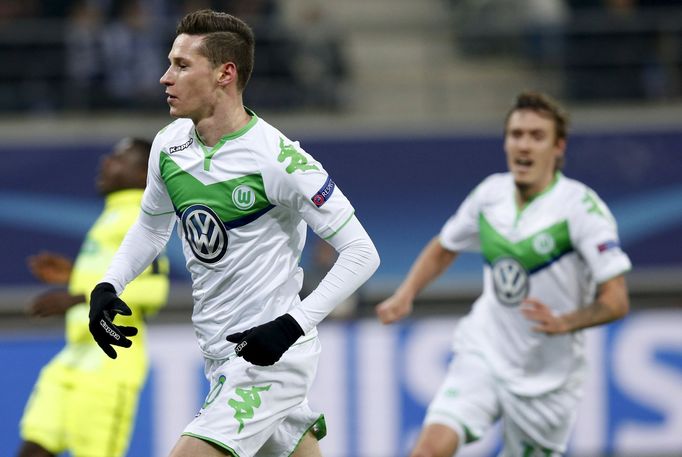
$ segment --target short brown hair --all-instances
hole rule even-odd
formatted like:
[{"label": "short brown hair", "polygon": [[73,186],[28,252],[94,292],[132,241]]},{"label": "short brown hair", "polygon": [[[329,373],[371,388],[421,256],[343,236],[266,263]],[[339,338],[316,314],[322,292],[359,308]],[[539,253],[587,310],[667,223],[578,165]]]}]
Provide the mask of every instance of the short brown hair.
[{"label": "short brown hair", "polygon": [[237,86],[239,90],[243,91],[249,80],[253,69],[254,59],[255,38],[252,29],[242,20],[229,14],[208,9],[203,9],[185,15],[180,21],[176,29],[176,36],[183,34],[194,35],[205,35],[201,49],[202,54],[216,67],[226,62],[233,62],[237,68],[238,78]]},{"label": "short brown hair", "polygon": [[538,92],[526,91],[517,95],[515,102],[509,110],[505,119],[505,129],[511,116],[515,111],[524,110],[529,110],[552,119],[555,125],[556,140],[563,140],[567,139],[569,121],[569,117],[566,111],[561,107],[559,103],[546,94]]}]

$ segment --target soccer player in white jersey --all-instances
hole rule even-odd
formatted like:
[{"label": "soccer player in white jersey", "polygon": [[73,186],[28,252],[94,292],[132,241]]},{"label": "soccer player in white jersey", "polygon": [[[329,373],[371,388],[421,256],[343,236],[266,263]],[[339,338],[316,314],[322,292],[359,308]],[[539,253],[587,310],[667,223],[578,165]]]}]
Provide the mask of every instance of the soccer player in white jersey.
[{"label": "soccer player in white jersey", "polygon": [[[116,295],[157,256],[168,240],[176,220],[193,286],[193,322],[198,343],[205,356],[205,372],[211,386],[208,397],[196,417],[186,428],[169,456],[174,457],[320,456],[318,441],[325,433],[324,417],[309,408],[306,397],[315,375],[320,349],[315,326],[335,307],[371,276],[380,261],[373,243],[354,214],[352,206],[321,165],[294,142],[243,106],[242,95],[253,68],[254,36],[249,26],[234,16],[203,9],[185,16],[179,23],[169,56],[170,66],[160,81],[165,87],[171,116],[179,118],[157,134],[150,155],[148,184],[141,205],[141,215],[124,240],[105,277],[92,292],[89,329],[100,346],[110,357],[116,357],[114,346],[128,347],[135,328],[117,325],[114,315],[131,313]],[[337,249],[339,257],[315,290],[301,302],[299,295],[303,273],[298,264],[306,235],[306,225]]]},{"label": "soccer player in white jersey", "polygon": [[620,250],[616,223],[606,206],[590,188],[560,173],[566,147],[567,118],[562,109],[544,93],[521,93],[507,115],[504,144],[509,172],[491,175],[478,185],[417,258],[406,278],[392,296],[377,305],[376,312],[382,323],[391,323],[410,314],[417,294],[447,269],[461,251],[480,251],[485,261],[483,291],[469,314],[460,320],[454,336],[454,356],[447,375],[427,411],[423,427],[411,457],[448,457],[454,455],[462,445],[480,438],[491,425],[503,417],[504,443],[501,457],[555,457],[564,453],[571,431],[585,373],[582,329],[622,318],[630,307],[624,275],[631,267],[629,258]]}]

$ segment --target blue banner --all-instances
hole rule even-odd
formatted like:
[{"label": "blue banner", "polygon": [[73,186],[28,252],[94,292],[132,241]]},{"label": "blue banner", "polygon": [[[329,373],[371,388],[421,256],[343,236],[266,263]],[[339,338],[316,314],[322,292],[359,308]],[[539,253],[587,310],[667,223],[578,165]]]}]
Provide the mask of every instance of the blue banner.
[{"label": "blue banner", "polygon": [[[501,135],[418,138],[399,137],[354,139],[303,139],[302,147],[322,162],[334,182],[350,199],[382,256],[382,265],[370,282],[393,284],[406,273],[412,261],[424,245],[433,237],[470,191],[488,174],[507,170]],[[606,201],[619,222],[622,245],[631,257],[636,271],[649,268],[682,268],[682,165],[677,150],[682,141],[682,131],[660,131],[656,132],[608,132],[573,135],[569,142],[565,174],[589,185]],[[0,226],[2,232],[3,261],[0,265],[0,286],[33,284],[33,280],[25,267],[25,257],[41,250],[52,250],[74,256],[77,252],[84,234],[99,213],[102,203],[94,188],[95,171],[100,157],[113,146],[108,144],[84,144],[73,146],[5,146],[0,148],[4,163],[0,173]],[[477,255],[465,255],[447,275],[460,275],[466,279],[479,278],[481,262]],[[169,249],[174,279],[187,280],[178,240],[174,236]]]}]

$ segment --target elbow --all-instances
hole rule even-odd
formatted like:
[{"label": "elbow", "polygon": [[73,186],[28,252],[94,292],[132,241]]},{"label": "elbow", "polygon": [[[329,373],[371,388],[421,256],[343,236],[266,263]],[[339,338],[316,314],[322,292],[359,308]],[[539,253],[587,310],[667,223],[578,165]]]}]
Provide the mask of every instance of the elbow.
[{"label": "elbow", "polygon": [[374,274],[380,265],[381,262],[379,254],[375,246],[373,244],[371,247],[370,260],[369,264],[371,272],[370,276]]},{"label": "elbow", "polygon": [[615,315],[616,313],[615,319],[619,319],[623,318],[629,313],[630,309],[630,304],[628,296],[626,294],[620,302],[616,310]]},{"label": "elbow", "polygon": [[618,320],[624,318],[629,312],[630,306],[628,297],[626,296],[620,297],[616,300],[611,300],[607,302],[606,300],[602,301],[603,304],[607,306],[608,312],[608,317],[607,319],[609,322]]}]

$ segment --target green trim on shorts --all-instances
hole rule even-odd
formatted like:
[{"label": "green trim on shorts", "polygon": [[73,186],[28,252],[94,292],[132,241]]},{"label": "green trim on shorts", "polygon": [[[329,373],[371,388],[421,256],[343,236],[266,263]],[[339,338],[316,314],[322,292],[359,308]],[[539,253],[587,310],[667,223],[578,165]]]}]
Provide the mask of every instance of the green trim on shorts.
[{"label": "green trim on shorts", "polygon": [[462,422],[459,418],[455,416],[446,410],[433,410],[432,412],[439,414],[444,415],[453,419],[461,426],[464,432],[464,443],[467,444],[479,440],[481,437],[475,434],[464,424]]},{"label": "green trim on shorts", "polygon": [[189,432],[183,432],[182,435],[184,436],[188,436],[196,438],[207,442],[215,445],[222,449],[226,450],[231,453],[233,457],[240,457],[233,449],[226,445],[214,439],[199,435]]},{"label": "green trim on shorts", "polygon": [[316,439],[319,441],[325,437],[327,433],[326,421],[322,413],[315,422],[308,430],[312,432]]},{"label": "green trim on shorts", "polygon": [[326,422],[323,413],[318,418],[302,435],[296,444],[293,450],[289,455],[289,457],[293,455],[303,439],[308,432],[311,432],[318,442],[327,435],[327,431]]}]

